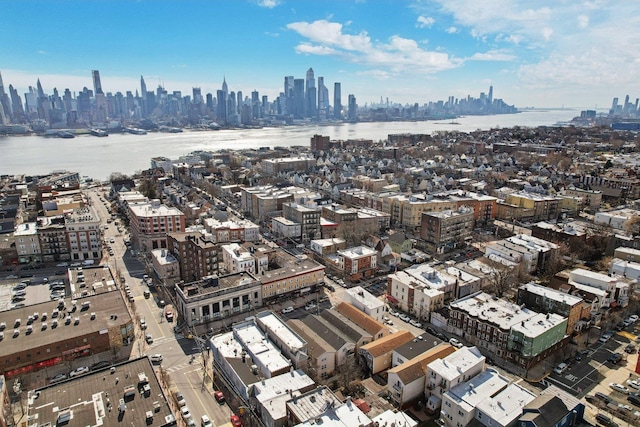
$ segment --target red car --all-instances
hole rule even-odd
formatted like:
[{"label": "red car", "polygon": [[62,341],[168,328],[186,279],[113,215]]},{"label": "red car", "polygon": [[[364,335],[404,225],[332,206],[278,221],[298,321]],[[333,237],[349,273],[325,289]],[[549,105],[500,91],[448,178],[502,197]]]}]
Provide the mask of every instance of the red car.
[{"label": "red car", "polygon": [[234,414],[230,416],[230,421],[234,427],[242,427],[242,422],[239,416]]},{"label": "red car", "polygon": [[220,391],[215,391],[214,394],[214,396],[217,402],[221,404],[225,402],[225,398],[224,394]]}]

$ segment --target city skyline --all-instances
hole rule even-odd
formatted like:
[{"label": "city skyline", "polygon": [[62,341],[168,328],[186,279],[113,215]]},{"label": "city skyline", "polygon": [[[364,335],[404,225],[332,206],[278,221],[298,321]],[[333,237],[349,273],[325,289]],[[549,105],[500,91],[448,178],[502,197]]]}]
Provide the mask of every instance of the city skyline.
[{"label": "city skyline", "polygon": [[[23,95],[39,78],[46,92],[92,88],[91,70],[100,70],[104,92],[128,91],[139,86],[140,75],[144,75],[150,91],[159,85],[186,93],[199,86],[203,93],[216,93],[224,79],[231,90],[261,93],[271,100],[281,94],[285,75],[303,78],[307,69],[314,68],[316,78],[323,77],[332,103],[333,83],[341,82],[343,103],[354,93],[360,105],[373,102],[420,103],[480,93],[492,84],[496,89],[495,96],[517,106],[606,108],[614,97],[638,92],[634,80],[640,69],[632,54],[640,36],[624,28],[632,28],[640,15],[640,5],[597,2],[562,4],[538,2],[534,9],[525,2],[494,2],[483,4],[464,0],[348,2],[307,2],[271,0],[227,2],[127,2],[81,2],[35,1],[3,2],[4,19],[0,34],[13,42],[0,45],[3,79]],[[23,16],[35,23],[25,30]],[[111,23],[130,19],[126,26]]]}]

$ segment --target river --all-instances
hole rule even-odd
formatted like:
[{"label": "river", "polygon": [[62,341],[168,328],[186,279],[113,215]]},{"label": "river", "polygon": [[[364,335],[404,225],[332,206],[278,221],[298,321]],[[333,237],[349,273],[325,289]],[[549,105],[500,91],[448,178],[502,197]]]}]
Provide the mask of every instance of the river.
[{"label": "river", "polygon": [[149,168],[151,157],[163,156],[173,159],[196,150],[238,149],[283,146],[309,146],[312,135],[319,134],[328,136],[333,140],[360,139],[385,140],[389,134],[406,133],[431,133],[437,131],[457,130],[467,132],[479,129],[485,130],[497,127],[504,128],[519,126],[525,127],[550,126],[567,121],[579,114],[578,110],[565,109],[541,111],[534,110],[508,115],[468,116],[455,119],[455,124],[447,121],[391,122],[362,123],[334,125],[320,125],[251,129],[242,129],[211,131],[187,131],[180,133],[150,133],[146,135],[114,134],[102,138],[86,135],[71,139],[49,138],[38,136],[22,136],[0,137],[0,175],[27,174],[36,175],[49,173],[55,170],[70,170],[100,180],[107,179],[112,172],[130,174]]}]

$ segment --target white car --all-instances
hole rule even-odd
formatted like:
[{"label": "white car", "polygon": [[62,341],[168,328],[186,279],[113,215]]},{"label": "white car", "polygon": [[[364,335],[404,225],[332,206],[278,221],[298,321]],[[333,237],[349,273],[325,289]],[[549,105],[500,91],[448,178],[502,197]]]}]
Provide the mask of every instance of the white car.
[{"label": "white car", "polygon": [[455,347],[459,348],[463,346],[463,345],[460,341],[455,338],[450,338],[449,341],[449,343]]},{"label": "white car", "polygon": [[309,303],[305,306],[305,310],[307,310],[308,311],[313,309],[317,307],[316,306],[314,303]]},{"label": "white car", "polygon": [[408,322],[412,325],[419,328],[422,327],[422,324],[416,320],[411,319],[411,320]]},{"label": "white car", "polygon": [[287,306],[289,307],[284,308],[281,313],[284,314],[286,314],[294,311],[294,308],[291,306]]},{"label": "white car", "polygon": [[162,354],[158,353],[159,354],[154,354],[149,356],[151,363],[155,364],[156,363],[161,363],[163,359]]},{"label": "white car", "polygon": [[182,407],[181,408],[180,410],[182,415],[185,420],[192,417],[189,409],[186,405]]},{"label": "white car", "polygon": [[70,378],[73,377],[81,375],[89,372],[89,368],[86,366],[82,366],[84,367],[80,367],[70,372],[69,376]]},{"label": "white car", "polygon": [[637,390],[640,390],[640,381],[638,380],[627,380],[626,383],[628,386]]},{"label": "white car", "polygon": [[633,322],[635,323],[639,318],[639,316],[634,314],[634,315],[629,316],[629,319]]},{"label": "white car", "polygon": [[207,415],[202,415],[201,420],[201,427],[213,427],[213,425],[211,421]]},{"label": "white car", "polygon": [[410,317],[404,314],[402,314],[398,317],[402,320],[406,322],[407,322],[411,320]]},{"label": "white car", "polygon": [[630,390],[626,387],[621,384],[617,383],[610,383],[609,386],[612,390],[617,391],[621,393],[626,394],[628,395],[630,392]]}]

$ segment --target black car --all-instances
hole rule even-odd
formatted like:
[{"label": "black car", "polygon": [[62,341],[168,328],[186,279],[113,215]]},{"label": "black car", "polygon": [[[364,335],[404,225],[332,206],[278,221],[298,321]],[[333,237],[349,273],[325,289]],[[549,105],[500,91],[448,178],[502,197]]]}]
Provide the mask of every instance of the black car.
[{"label": "black car", "polygon": [[613,421],[612,419],[605,415],[600,413],[595,416],[597,423],[603,425],[607,427],[618,427],[618,424]]},{"label": "black car", "polygon": [[113,364],[112,363],[107,361],[101,361],[91,365],[90,369],[93,371],[109,367]]},{"label": "black car", "polygon": [[609,362],[613,364],[618,364],[622,359],[622,355],[618,353],[614,353],[607,359],[608,361]]}]

